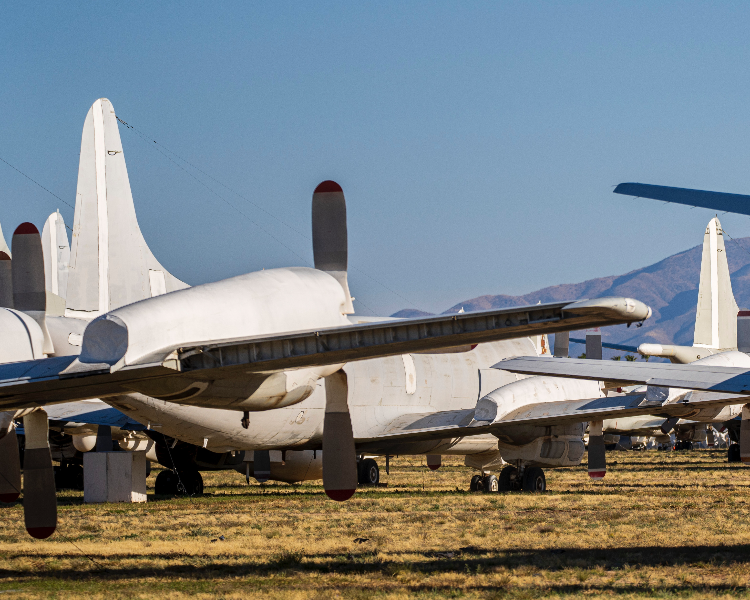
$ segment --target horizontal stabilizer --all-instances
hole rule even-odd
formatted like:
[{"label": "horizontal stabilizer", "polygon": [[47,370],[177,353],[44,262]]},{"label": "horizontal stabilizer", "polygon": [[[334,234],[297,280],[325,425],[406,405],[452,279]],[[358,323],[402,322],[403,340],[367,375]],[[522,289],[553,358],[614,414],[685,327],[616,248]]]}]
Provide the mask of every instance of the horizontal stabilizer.
[{"label": "horizontal stabilizer", "polygon": [[728,367],[694,364],[675,364],[611,361],[591,361],[583,359],[560,359],[545,357],[519,357],[501,361],[492,367],[512,372],[533,375],[543,375],[604,381],[627,385],[643,384],[653,386],[680,388],[688,390],[701,390],[750,395],[750,370],[742,367]]},{"label": "horizontal stabilizer", "polygon": [[638,183],[621,183],[614,188],[614,193],[638,197],[660,200],[667,202],[681,204],[746,215],[750,215],[750,195],[737,194],[689,189]]}]

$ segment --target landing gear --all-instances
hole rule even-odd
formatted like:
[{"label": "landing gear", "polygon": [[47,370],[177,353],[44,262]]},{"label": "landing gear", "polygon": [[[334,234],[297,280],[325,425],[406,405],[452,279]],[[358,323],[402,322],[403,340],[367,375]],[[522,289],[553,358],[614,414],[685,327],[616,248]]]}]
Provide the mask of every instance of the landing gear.
[{"label": "landing gear", "polygon": [[503,492],[514,491],[518,491],[522,489],[519,473],[517,468],[507,464],[502,470],[499,477],[498,486],[498,491]]},{"label": "landing gear", "polygon": [[527,467],[524,472],[523,477],[523,490],[527,492],[538,493],[544,493],[546,490],[546,479],[543,470],[538,467]]},{"label": "landing gear", "polygon": [[199,471],[179,473],[179,477],[174,471],[168,470],[164,470],[157,475],[155,483],[155,492],[157,495],[176,496],[182,496],[187,495],[191,496],[203,494],[203,480]]},{"label": "landing gear", "polygon": [[243,416],[241,420],[241,425],[244,429],[248,429],[249,427],[249,411],[243,411]]},{"label": "landing gear", "polygon": [[371,486],[377,486],[379,483],[379,468],[376,461],[373,459],[370,458],[361,460],[358,464],[358,482],[360,485]]},{"label": "landing gear", "polygon": [[59,467],[54,467],[54,473],[55,485],[57,490],[65,489],[84,490],[84,482],[83,469],[80,465],[68,463],[62,463]]},{"label": "landing gear", "polygon": [[728,463],[737,463],[741,462],[740,451],[740,446],[736,443],[732,443],[728,449]]},{"label": "landing gear", "polygon": [[489,475],[483,478],[483,491],[486,493],[494,493],[498,492],[499,488],[498,483],[498,477],[495,475]]},{"label": "landing gear", "polygon": [[678,451],[683,450],[692,450],[693,446],[692,441],[686,440],[679,440],[675,443],[674,450]]},{"label": "landing gear", "polygon": [[483,476],[479,474],[475,474],[471,479],[470,484],[470,492],[477,492],[483,490]]}]

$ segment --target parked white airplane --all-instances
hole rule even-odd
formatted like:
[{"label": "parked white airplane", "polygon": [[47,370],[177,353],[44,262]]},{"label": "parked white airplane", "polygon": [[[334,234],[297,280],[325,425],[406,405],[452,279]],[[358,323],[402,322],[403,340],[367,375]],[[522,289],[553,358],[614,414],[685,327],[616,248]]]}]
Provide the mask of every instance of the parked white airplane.
[{"label": "parked white airplane", "polygon": [[[715,216],[707,225],[704,235],[693,346],[681,346],[644,343],[638,346],[637,351],[645,355],[667,357],[673,363],[690,363],[705,357],[737,349],[737,319],[738,307],[732,290],[723,232],[719,220]],[[605,420],[603,426],[605,434],[655,437],[658,443],[668,443],[670,432],[674,432],[676,439],[681,442],[706,441],[710,433],[706,424],[722,424],[740,415],[743,402],[742,396],[734,396],[738,404],[714,408],[714,414],[704,411],[701,420],[692,419],[664,418],[649,416]],[[730,447],[730,455],[738,450]]]},{"label": "parked white airplane", "polygon": [[[0,310],[1,329],[0,406],[10,418],[23,416],[25,433],[24,506],[27,529],[36,537],[51,536],[57,519],[44,406],[99,397],[153,429],[169,430],[175,439],[215,451],[256,450],[294,451],[321,452],[325,493],[338,501],[351,497],[357,485],[357,454],[448,453],[483,454],[486,448],[515,462],[517,471],[505,470],[505,479],[522,478],[526,489],[544,488],[544,475],[538,465],[577,465],[583,454],[581,421],[588,421],[591,413],[581,409],[573,419],[555,400],[590,397],[600,386],[586,382],[527,380],[488,367],[506,357],[538,353],[530,336],[644,320],[651,310],[639,301],[617,297],[415,319],[366,322],[349,316],[353,311],[347,279],[346,209],[342,189],[331,180],[318,185],[313,196],[313,237],[315,268],[272,269],[190,288],[166,272],[149,251],[137,225],[115,114],[110,103],[102,98],[90,109],[83,132],[77,202],[63,316],[53,316],[60,303],[46,294],[42,242],[34,225],[22,224],[13,236],[13,307]],[[65,251],[52,237],[58,222],[49,225],[49,270],[58,270],[57,294],[64,278]],[[7,481],[17,482],[18,464],[13,458],[2,465]],[[597,404],[595,415],[643,413],[639,406],[605,411]],[[13,434],[1,440],[8,453]],[[490,433],[494,438],[464,438]],[[254,464],[255,473],[270,466]]]}]

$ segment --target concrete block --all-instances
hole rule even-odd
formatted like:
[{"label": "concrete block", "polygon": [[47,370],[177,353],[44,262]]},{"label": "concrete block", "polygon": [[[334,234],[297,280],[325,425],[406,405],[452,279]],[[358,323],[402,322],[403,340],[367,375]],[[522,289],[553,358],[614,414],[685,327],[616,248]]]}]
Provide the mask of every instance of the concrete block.
[{"label": "concrete block", "polygon": [[146,452],[88,452],[84,454],[84,502],[89,503],[114,502],[146,502]]}]

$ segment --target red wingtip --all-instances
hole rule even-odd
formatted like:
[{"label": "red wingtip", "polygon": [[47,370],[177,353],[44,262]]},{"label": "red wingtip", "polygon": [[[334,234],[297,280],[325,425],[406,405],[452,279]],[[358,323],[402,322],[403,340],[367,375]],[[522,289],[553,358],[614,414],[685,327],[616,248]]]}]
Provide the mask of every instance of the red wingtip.
[{"label": "red wingtip", "polygon": [[9,255],[8,254],[4,252],[0,252],[0,260],[11,260]]},{"label": "red wingtip", "polygon": [[340,185],[334,181],[330,180],[326,180],[319,184],[313,193],[341,192],[343,191]]},{"label": "red wingtip", "polygon": [[0,502],[6,503],[10,503],[14,502],[19,498],[20,494],[21,493],[14,492],[12,493],[0,494]]},{"label": "red wingtip", "polygon": [[54,527],[36,527],[32,528],[27,528],[27,532],[33,537],[37,539],[45,539],[51,536],[55,532],[56,528]]},{"label": "red wingtip", "polygon": [[18,226],[14,232],[14,235],[21,234],[39,234],[38,230],[34,224],[26,222]]},{"label": "red wingtip", "polygon": [[347,500],[353,496],[356,490],[355,489],[345,490],[332,490],[326,489],[325,492],[327,496],[331,499],[335,501],[340,502]]}]

